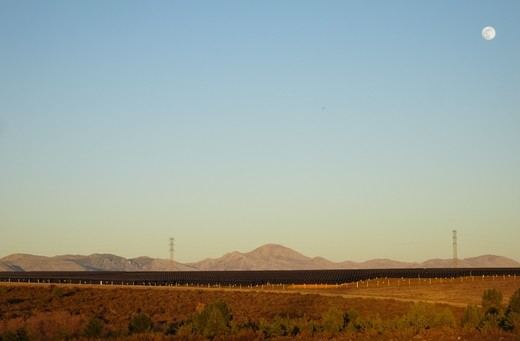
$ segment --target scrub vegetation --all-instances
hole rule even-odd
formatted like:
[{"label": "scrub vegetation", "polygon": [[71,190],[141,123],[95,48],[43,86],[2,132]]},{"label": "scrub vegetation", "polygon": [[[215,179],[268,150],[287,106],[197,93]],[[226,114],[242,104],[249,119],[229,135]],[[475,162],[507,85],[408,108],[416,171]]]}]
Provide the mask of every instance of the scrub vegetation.
[{"label": "scrub vegetation", "polygon": [[447,339],[504,340],[517,340],[520,335],[520,288],[505,301],[500,290],[492,288],[485,290],[478,305],[470,304],[464,308],[454,305],[406,302],[389,299],[361,298],[349,298],[311,294],[226,290],[93,287],[32,285],[5,285],[0,287],[0,340],[93,340],[97,339],[130,340],[274,340],[371,339],[408,339],[417,338],[429,340]]}]

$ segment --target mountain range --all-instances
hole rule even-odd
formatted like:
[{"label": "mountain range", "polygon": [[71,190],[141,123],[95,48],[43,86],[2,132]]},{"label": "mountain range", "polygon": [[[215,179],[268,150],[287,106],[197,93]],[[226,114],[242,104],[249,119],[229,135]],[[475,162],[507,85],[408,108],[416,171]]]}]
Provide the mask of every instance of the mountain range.
[{"label": "mountain range", "polygon": [[[236,251],[228,253],[218,258],[208,258],[198,262],[190,263],[173,263],[167,259],[156,259],[148,257],[126,258],[110,254],[74,255],[64,255],[49,257],[26,254],[13,254],[0,259],[0,271],[174,271],[227,270],[282,270],[325,269],[371,269],[394,268],[433,268],[452,267],[452,259],[431,259],[420,263],[395,261],[390,259],[374,259],[362,262],[345,261],[341,262],[334,262],[321,257],[308,257],[296,251],[281,245],[273,244],[267,244],[245,253]],[[512,259],[494,255],[485,255],[458,260],[458,267],[520,267],[520,263]]]}]

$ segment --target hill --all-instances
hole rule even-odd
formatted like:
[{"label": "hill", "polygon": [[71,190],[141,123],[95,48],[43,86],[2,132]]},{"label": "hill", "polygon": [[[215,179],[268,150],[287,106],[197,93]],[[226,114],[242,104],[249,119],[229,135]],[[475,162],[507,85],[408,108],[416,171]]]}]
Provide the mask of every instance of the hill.
[{"label": "hill", "polygon": [[129,259],[111,254],[93,254],[88,256],[78,255],[65,255],[50,257],[30,255],[31,254],[14,254],[0,259],[0,271],[167,271],[180,270],[184,271],[197,270],[189,266],[178,263],[172,264],[168,259],[155,259],[148,257],[141,257]]},{"label": "hill", "polygon": [[[26,254],[14,254],[0,259],[0,271],[172,271],[223,270],[271,270],[336,269],[372,269],[395,268],[433,268],[452,267],[452,259],[433,259],[418,263],[402,262],[389,259],[374,259],[362,262],[345,261],[341,262],[333,262],[322,257],[309,257],[287,247],[276,244],[266,244],[248,252],[233,251],[218,258],[210,258],[197,262],[184,264],[176,262],[173,265],[169,259],[157,259],[148,257],[126,258],[110,254],[74,255],[65,255],[49,257]],[[494,255],[485,255],[459,260],[458,267],[520,267],[520,263],[512,259]]]},{"label": "hill", "polygon": [[336,268],[337,264],[320,257],[311,258],[284,246],[275,244],[267,244],[246,253],[235,251],[215,259],[206,259],[202,261],[190,264],[192,266],[200,270],[283,270],[290,269],[294,270],[307,269],[329,269]]}]

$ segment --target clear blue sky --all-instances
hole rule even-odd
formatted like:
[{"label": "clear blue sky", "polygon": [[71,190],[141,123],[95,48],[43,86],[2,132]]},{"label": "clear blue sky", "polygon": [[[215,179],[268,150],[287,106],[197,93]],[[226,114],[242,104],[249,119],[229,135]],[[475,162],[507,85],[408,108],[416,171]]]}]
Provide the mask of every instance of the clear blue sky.
[{"label": "clear blue sky", "polygon": [[[246,251],[269,241],[286,245],[309,255],[320,255],[335,260],[385,257],[408,261],[451,256],[451,229],[459,229],[461,257],[492,253],[520,259],[520,17],[520,1],[149,1],[26,1],[0,0],[0,257],[18,251],[43,255],[106,252],[127,256],[168,257],[168,237],[175,236],[179,261],[190,261],[234,250]],[[485,42],[479,33],[486,24],[496,26],[497,38]]]}]

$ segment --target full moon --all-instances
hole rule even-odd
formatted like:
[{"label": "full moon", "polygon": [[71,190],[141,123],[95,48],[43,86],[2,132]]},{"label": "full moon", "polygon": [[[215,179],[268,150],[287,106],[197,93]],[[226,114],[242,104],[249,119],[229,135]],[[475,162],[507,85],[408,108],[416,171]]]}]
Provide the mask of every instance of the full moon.
[{"label": "full moon", "polygon": [[488,41],[492,40],[494,39],[496,35],[496,31],[494,27],[490,26],[487,26],[483,28],[481,33],[483,38],[484,39]]}]

